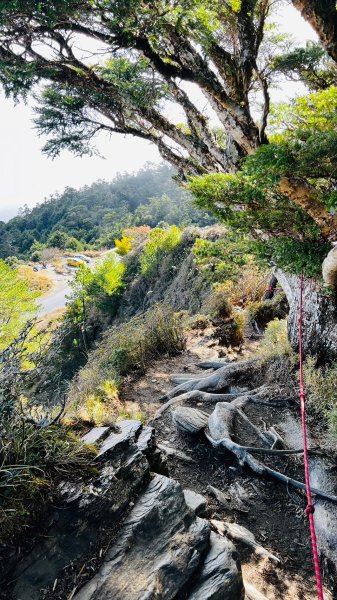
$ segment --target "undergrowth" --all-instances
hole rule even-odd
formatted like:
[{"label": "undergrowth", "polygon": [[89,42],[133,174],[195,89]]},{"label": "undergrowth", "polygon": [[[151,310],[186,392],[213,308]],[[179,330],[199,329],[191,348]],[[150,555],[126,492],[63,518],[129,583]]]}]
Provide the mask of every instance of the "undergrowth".
[{"label": "undergrowth", "polygon": [[25,423],[21,421],[9,430],[3,432],[1,443],[0,464],[0,540],[15,533],[19,529],[23,527],[41,508],[45,499],[55,497],[58,483],[65,477],[71,479],[79,475],[83,476],[83,471],[89,471],[90,460],[95,452],[92,447],[81,444],[74,434],[63,426],[52,426],[44,428],[38,428],[34,425]]},{"label": "undergrowth", "polygon": [[185,341],[182,322],[172,310],[164,305],[155,305],[151,310],[107,331],[99,347],[89,355],[87,365],[82,368],[71,387],[69,395],[69,405],[67,413],[67,419],[74,422],[78,421],[93,424],[99,424],[116,421],[121,418],[143,418],[140,407],[134,402],[125,402],[120,400],[120,390],[124,377],[135,372],[144,373],[152,362],[164,355],[175,355],[181,352],[185,347]]},{"label": "undergrowth", "polygon": [[316,361],[313,357],[308,357],[305,362],[304,369],[304,373],[306,385],[309,392],[308,397],[311,407],[325,416],[332,431],[337,435],[337,389],[336,385],[337,375],[337,363],[324,367],[316,367]]}]

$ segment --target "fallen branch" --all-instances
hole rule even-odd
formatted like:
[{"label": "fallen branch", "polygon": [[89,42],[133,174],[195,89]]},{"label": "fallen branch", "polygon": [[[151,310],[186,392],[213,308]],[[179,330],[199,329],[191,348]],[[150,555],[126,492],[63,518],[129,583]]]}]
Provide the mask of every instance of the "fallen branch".
[{"label": "fallen branch", "polygon": [[256,542],[254,534],[244,527],[237,524],[224,521],[211,520],[210,522],[218,534],[228,537],[235,542],[239,542],[251,548],[257,555],[268,559],[277,564],[280,563],[280,559],[279,559],[265,548]]}]

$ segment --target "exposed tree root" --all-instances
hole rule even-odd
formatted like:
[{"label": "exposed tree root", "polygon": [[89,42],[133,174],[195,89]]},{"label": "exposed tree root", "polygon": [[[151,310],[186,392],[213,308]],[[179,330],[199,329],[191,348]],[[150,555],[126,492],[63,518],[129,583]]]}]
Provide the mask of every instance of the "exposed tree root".
[{"label": "exposed tree root", "polygon": [[[241,466],[247,466],[255,473],[261,476],[278,480],[297,489],[305,490],[306,488],[305,484],[299,481],[289,477],[280,472],[270,468],[254,459],[243,447],[228,438],[220,440],[215,440],[206,432],[206,436],[214,447],[223,447],[236,456]],[[327,500],[337,505],[337,497],[316,488],[311,488],[312,493],[323,500]]]},{"label": "exposed tree root", "polygon": [[245,600],[267,600],[269,599],[257,590],[250,584],[245,581],[244,580],[245,594]]},{"label": "exposed tree root", "polygon": [[224,362],[218,361],[206,361],[204,362],[200,362],[195,365],[198,367],[204,369],[212,369],[217,370],[223,367],[228,365],[230,363],[223,361]]},{"label": "exposed tree root", "polygon": [[201,390],[194,390],[173,398],[164,404],[161,408],[157,410],[151,422],[156,420],[162,416],[164,412],[165,412],[172,406],[186,403],[190,401],[195,402],[199,402],[201,401],[208,405],[209,404],[220,402],[230,402],[236,399],[236,394],[215,394],[199,391]]},{"label": "exposed tree root", "polygon": [[254,372],[256,372],[260,367],[260,361],[256,359],[245,361],[238,363],[226,365],[219,369],[214,373],[208,376],[198,379],[189,380],[177,386],[167,394],[160,398],[161,402],[167,401],[181,394],[194,390],[198,390],[208,392],[221,391],[225,392],[233,384],[244,379],[246,380],[251,378]]},{"label": "exposed tree root", "polygon": [[[207,438],[215,448],[223,448],[232,453],[237,459],[241,466],[247,466],[255,473],[260,476],[275,479],[300,490],[306,490],[305,484],[269,467],[258,461],[252,456],[251,452],[257,452],[261,454],[282,455],[289,455],[287,451],[274,450],[270,448],[259,448],[241,445],[235,442],[231,439],[234,426],[234,420],[237,416],[247,427],[251,429],[258,439],[262,442],[264,446],[270,446],[270,437],[266,434],[260,432],[256,426],[240,411],[236,407],[229,403],[218,403],[209,418],[207,420],[207,414],[199,410],[187,407],[179,407],[172,413],[172,417],[176,425],[183,431],[193,434],[197,434],[204,430]],[[337,497],[333,495],[318,489],[312,487],[312,493],[318,497],[331,502],[337,504]]]}]

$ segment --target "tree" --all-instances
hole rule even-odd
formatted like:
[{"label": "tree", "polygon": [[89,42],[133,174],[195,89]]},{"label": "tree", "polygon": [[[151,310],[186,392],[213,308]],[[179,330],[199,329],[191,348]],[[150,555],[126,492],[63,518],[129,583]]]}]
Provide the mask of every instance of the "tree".
[{"label": "tree", "polygon": [[[273,74],[272,55],[279,38],[265,25],[271,9],[271,0],[212,1],[156,2],[149,4],[141,1],[108,3],[102,0],[96,2],[72,0],[64,0],[56,2],[8,1],[2,3],[0,18],[0,78],[6,92],[17,98],[30,92],[37,82],[50,82],[44,87],[40,104],[37,109],[37,128],[50,137],[45,149],[53,157],[66,147],[79,154],[90,151],[90,143],[96,132],[109,131],[139,136],[156,144],[162,156],[176,166],[181,176],[233,171],[243,157],[253,153],[262,145],[267,144],[266,126],[270,108],[269,87]],[[321,231],[328,238],[336,227],[337,219],[323,206],[319,207],[321,214],[317,220],[310,187],[290,178],[284,191],[292,202],[311,215],[320,229],[322,220],[328,224]],[[199,88],[221,124],[220,132],[213,130],[207,117],[192,101],[185,88],[185,83],[192,83]],[[100,45],[100,59],[98,63],[94,51],[90,62],[77,50],[79,38],[84,37],[93,39],[94,45]],[[166,116],[165,105],[166,100],[177,103],[186,118],[179,126]],[[262,95],[263,101],[258,117],[253,119],[253,109],[258,94]]]},{"label": "tree", "polygon": [[296,9],[299,10],[304,19],[311,25],[318,35],[323,46],[336,63],[337,61],[337,17],[336,4],[335,0],[291,0]]},{"label": "tree", "polygon": [[28,320],[34,316],[36,312],[36,305],[35,301],[39,294],[30,290],[28,282],[21,278],[17,270],[13,269],[0,260],[0,279],[1,283],[0,290],[0,350],[6,348],[19,334]]}]

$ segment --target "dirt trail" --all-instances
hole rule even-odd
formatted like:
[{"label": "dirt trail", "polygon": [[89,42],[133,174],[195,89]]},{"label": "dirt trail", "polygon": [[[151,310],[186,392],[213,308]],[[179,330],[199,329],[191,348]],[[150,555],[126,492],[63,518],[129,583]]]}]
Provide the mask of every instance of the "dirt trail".
[{"label": "dirt trail", "polygon": [[[209,519],[226,520],[244,526],[254,534],[258,541],[281,560],[278,566],[265,559],[259,559],[246,547],[238,545],[243,565],[244,580],[256,587],[269,600],[315,600],[316,595],[308,527],[304,514],[305,500],[303,495],[276,482],[252,476],[250,472],[241,468],[231,455],[215,452],[204,437],[196,438],[179,433],[171,419],[170,411],[166,411],[161,418],[155,421],[156,435],[159,443],[180,450],[193,459],[192,463],[168,456],[169,473],[184,486],[206,496],[208,503],[207,515]],[[257,355],[258,342],[248,340],[240,354],[229,352],[225,359],[219,359],[219,347],[212,337],[213,330],[209,328],[203,331],[193,331],[188,334],[186,351],[180,356],[159,361],[148,370],[145,376],[138,378],[129,377],[123,387],[123,399],[137,401],[150,419],[161,405],[158,399],[174,386],[169,379],[176,374],[200,375],[201,370],[196,365],[197,361],[222,360],[240,360]],[[300,421],[296,401],[276,407],[249,405],[244,409],[246,414],[262,431],[273,425],[284,439],[289,428]],[[303,481],[302,457],[267,459],[266,463],[290,476]],[[223,506],[209,494],[208,485],[223,491],[227,499],[227,507]],[[296,447],[302,446],[297,429],[292,438]],[[337,590],[326,592],[326,600],[337,598]],[[199,404],[198,408],[211,412],[212,408]]]}]

